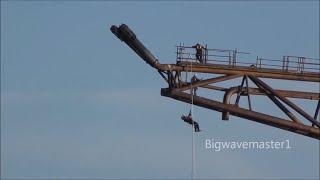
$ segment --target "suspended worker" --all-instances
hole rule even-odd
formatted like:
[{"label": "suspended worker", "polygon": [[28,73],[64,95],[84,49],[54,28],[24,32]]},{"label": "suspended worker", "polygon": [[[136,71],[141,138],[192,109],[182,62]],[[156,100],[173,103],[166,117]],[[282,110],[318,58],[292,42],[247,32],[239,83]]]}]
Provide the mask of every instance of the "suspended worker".
[{"label": "suspended worker", "polygon": [[182,115],[181,118],[184,122],[186,122],[191,125],[193,124],[194,126],[194,131],[196,132],[200,132],[201,130],[199,128],[199,124],[195,121],[193,119],[191,113],[191,109],[188,115],[189,116]]},{"label": "suspended worker", "polygon": [[203,63],[203,50],[204,48],[201,44],[197,43],[196,45],[192,46],[192,47],[196,49],[196,60],[197,60],[201,63]]}]

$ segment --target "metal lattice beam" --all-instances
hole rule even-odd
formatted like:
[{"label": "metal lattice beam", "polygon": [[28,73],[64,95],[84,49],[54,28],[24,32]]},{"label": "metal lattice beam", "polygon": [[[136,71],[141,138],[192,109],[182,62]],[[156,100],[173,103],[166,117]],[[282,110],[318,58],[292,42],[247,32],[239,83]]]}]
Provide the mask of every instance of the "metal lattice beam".
[{"label": "metal lattice beam", "polygon": [[[229,120],[229,114],[256,122],[264,124],[317,139],[320,139],[319,121],[317,121],[320,107],[320,93],[286,90],[278,90],[272,88],[258,78],[267,78],[283,80],[290,80],[320,83],[320,73],[316,72],[306,71],[304,65],[317,65],[317,63],[305,63],[306,57],[293,57],[298,59],[297,69],[293,70],[289,66],[290,56],[283,57],[283,61],[282,69],[263,68],[261,61],[267,59],[257,58],[256,65],[245,66],[237,65],[236,60],[236,55],[237,51],[223,50],[219,50],[219,52],[229,52],[229,64],[214,64],[209,62],[207,48],[204,54],[205,62],[198,62],[184,61],[182,50],[185,48],[181,46],[177,47],[177,60],[176,64],[161,64],[155,56],[138,40],[136,36],[128,26],[122,24],[120,27],[112,26],[110,29],[120,40],[125,42],[130,48],[148,64],[157,70],[162,77],[168,84],[169,88],[165,88],[161,90],[161,95],[175,99],[187,103],[191,103],[192,99],[194,104],[201,107],[217,111],[222,113],[222,120]],[[262,95],[267,96],[290,118],[289,120],[254,111],[252,110],[251,105],[250,95]],[[298,98],[312,100],[318,100],[318,104],[314,116],[308,114],[287,98]],[[223,102],[198,96],[195,93],[190,95],[199,88],[203,88],[225,92],[224,98]],[[182,81],[181,72],[192,72],[196,73],[219,74],[224,76],[215,77],[203,80],[189,80]],[[229,80],[244,76],[241,86],[233,87],[220,87],[213,84],[215,83]],[[293,114],[282,102],[297,112],[313,124],[307,126]],[[242,95],[248,96],[249,110],[238,106],[238,103]],[[236,106],[229,101],[233,94],[237,94]],[[248,87],[248,77],[258,88]],[[191,93],[182,92],[189,89]],[[189,57],[188,60],[197,60]],[[246,86],[244,88],[244,82],[246,82]]]}]

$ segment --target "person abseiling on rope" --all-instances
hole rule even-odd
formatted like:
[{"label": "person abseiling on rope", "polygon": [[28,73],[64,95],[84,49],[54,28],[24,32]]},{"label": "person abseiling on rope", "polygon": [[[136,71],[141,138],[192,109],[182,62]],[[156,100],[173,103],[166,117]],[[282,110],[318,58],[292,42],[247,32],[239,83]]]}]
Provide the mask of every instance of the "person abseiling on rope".
[{"label": "person abseiling on rope", "polygon": [[181,118],[184,122],[186,122],[191,125],[194,124],[194,128],[195,132],[200,132],[201,130],[199,128],[199,124],[195,121],[193,119],[191,113],[191,109],[188,115],[189,116],[182,115]]},{"label": "person abseiling on rope", "polygon": [[196,59],[201,63],[203,63],[203,55],[202,57],[203,53],[203,50],[204,48],[201,44],[197,43],[196,45],[192,46],[192,47],[196,49]]}]

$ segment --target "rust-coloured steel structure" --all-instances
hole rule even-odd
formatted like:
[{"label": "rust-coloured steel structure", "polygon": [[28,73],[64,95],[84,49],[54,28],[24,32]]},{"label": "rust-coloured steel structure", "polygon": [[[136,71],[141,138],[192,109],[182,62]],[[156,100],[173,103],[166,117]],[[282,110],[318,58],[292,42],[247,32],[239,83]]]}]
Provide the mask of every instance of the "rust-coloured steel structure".
[{"label": "rust-coloured steel structure", "polygon": [[[300,81],[318,83],[320,88],[320,66],[319,59],[293,56],[283,56],[283,60],[272,60],[257,57],[256,64],[237,62],[237,54],[248,54],[234,50],[210,49],[203,47],[202,58],[200,62],[195,54],[188,52],[194,48],[181,45],[177,46],[177,60],[175,64],[161,64],[157,58],[139,41],[133,31],[127,25],[123,24],[118,27],[113,25],[110,29],[120,40],[124,42],[144,60],[147,64],[156,69],[163,78],[168,83],[168,87],[161,89],[161,95],[175,99],[187,103],[192,103],[197,106],[221,112],[223,120],[229,120],[229,114],[278,128],[296,133],[316,139],[320,139],[320,124],[319,120],[320,98],[319,88],[316,92],[306,92],[274,89],[259,78],[265,78]],[[288,116],[288,120],[252,110],[250,97],[254,95],[262,95],[266,96],[281,110]],[[314,114],[310,115],[288,98],[296,98],[309,100],[318,102]],[[199,88],[225,92],[223,102],[199,96],[196,92]],[[189,79],[182,80],[182,72],[188,73],[192,72],[206,74],[221,74],[222,76],[204,79],[199,79],[195,76]],[[216,86],[215,83],[234,79],[242,77],[241,85],[237,86],[225,88],[225,87]],[[247,96],[249,108],[239,107],[239,101],[241,96]],[[231,96],[237,95],[235,103],[231,103]],[[256,87],[249,87],[248,82],[250,79]],[[282,64],[283,65],[268,64],[265,62],[273,62]],[[303,118],[299,119],[295,114],[299,114]],[[224,58],[224,60],[218,59],[219,58]],[[213,52],[217,54],[209,54]]]}]

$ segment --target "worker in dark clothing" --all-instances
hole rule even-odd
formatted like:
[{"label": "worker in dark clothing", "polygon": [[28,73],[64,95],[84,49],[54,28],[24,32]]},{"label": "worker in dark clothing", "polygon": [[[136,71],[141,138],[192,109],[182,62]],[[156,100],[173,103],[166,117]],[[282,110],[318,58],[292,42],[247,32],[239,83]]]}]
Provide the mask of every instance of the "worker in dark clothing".
[{"label": "worker in dark clothing", "polygon": [[[195,82],[199,81],[199,80],[195,74],[191,79],[191,84],[195,83]],[[196,95],[197,95],[196,92],[198,88],[197,87],[193,87],[193,94]]]},{"label": "worker in dark clothing", "polygon": [[199,81],[198,77],[197,77],[195,73],[193,77],[192,75],[191,82],[192,83]]},{"label": "worker in dark clothing", "polygon": [[191,111],[190,111],[188,116],[182,115],[181,118],[184,122],[186,122],[191,125],[193,124],[194,126],[194,131],[196,132],[200,132],[201,130],[199,128],[199,124],[195,121],[193,119],[191,113]]},{"label": "worker in dark clothing", "polygon": [[201,63],[203,63],[203,50],[204,48],[201,44],[197,43],[196,45],[192,46],[192,47],[196,49],[196,59]]}]

